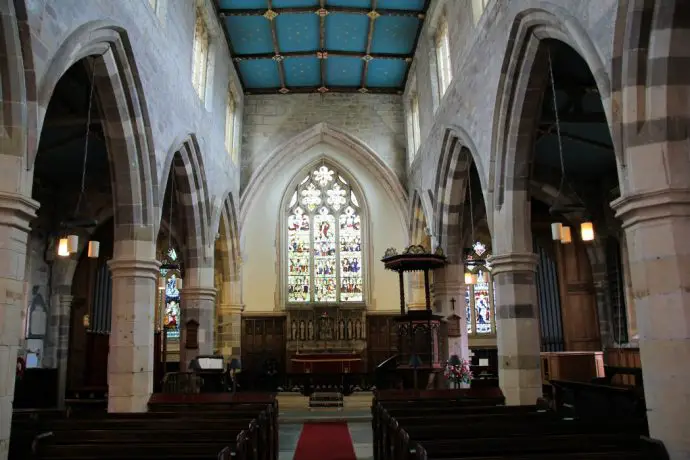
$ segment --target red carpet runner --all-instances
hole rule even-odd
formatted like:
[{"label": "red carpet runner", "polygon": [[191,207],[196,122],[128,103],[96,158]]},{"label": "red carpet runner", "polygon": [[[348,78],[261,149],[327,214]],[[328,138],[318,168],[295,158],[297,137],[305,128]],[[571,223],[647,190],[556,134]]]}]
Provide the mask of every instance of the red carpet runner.
[{"label": "red carpet runner", "polygon": [[351,437],[346,423],[305,423],[294,454],[293,460],[356,460],[356,455],[353,446]]}]

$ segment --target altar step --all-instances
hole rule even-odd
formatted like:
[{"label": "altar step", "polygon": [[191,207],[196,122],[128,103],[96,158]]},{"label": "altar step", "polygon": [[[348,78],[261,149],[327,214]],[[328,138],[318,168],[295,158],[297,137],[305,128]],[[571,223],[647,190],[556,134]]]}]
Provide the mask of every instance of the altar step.
[{"label": "altar step", "polygon": [[314,392],[309,398],[309,409],[322,408],[333,408],[342,409],[344,404],[343,397],[342,393],[338,392]]}]

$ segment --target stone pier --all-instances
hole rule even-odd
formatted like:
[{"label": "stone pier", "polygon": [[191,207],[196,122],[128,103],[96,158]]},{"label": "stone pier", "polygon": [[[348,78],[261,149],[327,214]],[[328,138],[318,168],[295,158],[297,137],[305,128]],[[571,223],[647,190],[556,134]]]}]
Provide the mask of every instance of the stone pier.
[{"label": "stone pier", "polygon": [[[216,290],[211,287],[186,287],[181,291],[182,313],[181,335],[180,342],[180,371],[186,371],[189,367],[190,362],[198,355],[208,355],[213,353],[214,343],[214,315],[216,294]],[[193,320],[198,322],[198,349],[190,349],[186,348],[187,333],[187,326],[188,322]]]},{"label": "stone pier", "polygon": [[112,317],[108,366],[108,412],[146,412],[149,398],[153,390],[154,346],[154,308],[156,304],[156,293],[160,262],[155,260],[140,260],[114,259],[109,262],[112,278]]},{"label": "stone pier", "polygon": [[667,189],[662,191],[641,193],[621,198],[611,203],[626,232],[634,303],[636,308],[640,351],[650,436],[662,440],[672,459],[690,459],[690,359],[690,239],[690,190]]},{"label": "stone pier", "polygon": [[535,278],[537,256],[532,253],[510,253],[491,256],[490,261],[496,292],[495,305],[499,376],[499,383],[508,405],[526,405],[535,404],[538,398],[542,396],[542,385],[540,369],[540,333]]},{"label": "stone pier", "polygon": [[6,460],[8,453],[16,369],[17,355],[22,334],[22,313],[26,300],[26,292],[24,280],[28,235],[30,231],[29,223],[35,218],[39,203],[19,194],[0,192],[0,460]]}]

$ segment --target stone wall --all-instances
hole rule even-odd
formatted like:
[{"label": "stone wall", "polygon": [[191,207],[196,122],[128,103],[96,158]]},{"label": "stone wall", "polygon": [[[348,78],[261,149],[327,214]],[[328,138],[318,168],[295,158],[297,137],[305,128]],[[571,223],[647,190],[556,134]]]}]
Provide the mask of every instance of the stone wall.
[{"label": "stone wall", "polygon": [[[521,14],[535,8],[540,16],[560,23],[570,34],[568,44],[581,54],[592,68],[593,61],[610,62],[613,51],[613,36],[617,4],[615,0],[605,0],[594,2],[575,2],[560,0],[547,3],[534,0],[518,0],[507,2],[491,0],[476,25],[473,19],[471,0],[442,0],[433,3],[420,38],[420,44],[415,55],[414,68],[405,92],[405,98],[416,92],[419,99],[420,111],[421,145],[411,175],[415,180],[408,184],[410,190],[434,190],[435,175],[441,153],[441,142],[448,128],[466,133],[481,177],[486,199],[489,177],[496,104],[499,88],[499,84],[511,30]],[[436,62],[433,37],[438,20],[445,9],[448,19],[453,79],[443,98],[439,100],[435,74]]]},{"label": "stone wall", "polygon": [[[102,0],[62,0],[58,2],[46,0],[27,0],[28,22],[31,28],[31,46],[40,94],[42,83],[58,76],[49,74],[54,70],[53,62],[62,59],[71,40],[78,40],[85,29],[111,26],[124,29],[128,43],[132,50],[136,76],[140,79],[142,87],[140,93],[148,113],[148,124],[156,155],[156,180],[164,186],[168,173],[165,169],[170,162],[166,161],[190,134],[195,135],[202,153],[210,199],[218,208],[227,192],[237,193],[239,168],[234,167],[224,145],[225,129],[226,96],[229,85],[234,88],[239,114],[242,110],[243,98],[239,82],[232,64],[220,23],[210,14],[213,10],[210,1],[159,0],[157,11],[152,10],[149,0],[132,0],[125,3]],[[208,13],[207,22],[211,33],[209,83],[205,104],[199,99],[191,83],[193,38],[197,4],[204,6]],[[82,39],[86,41],[91,38],[86,35]]]},{"label": "stone wall", "polygon": [[242,171],[241,175],[242,188],[245,189],[251,178],[274,151],[294,137],[317,124],[325,122],[332,126],[343,130],[362,141],[369,147],[404,181],[405,173],[405,145],[402,98],[396,95],[346,94],[332,94],[274,95],[246,96],[244,116]]}]

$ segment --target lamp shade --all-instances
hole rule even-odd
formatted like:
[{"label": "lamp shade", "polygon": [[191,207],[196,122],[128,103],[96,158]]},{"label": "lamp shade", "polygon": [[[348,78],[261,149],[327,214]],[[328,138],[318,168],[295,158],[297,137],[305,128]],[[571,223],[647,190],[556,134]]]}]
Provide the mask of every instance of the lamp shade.
[{"label": "lamp shade", "polygon": [[552,240],[557,241],[561,239],[562,229],[562,224],[560,223],[552,223],[551,226]]},{"label": "lamp shade", "polygon": [[88,248],[88,257],[91,258],[97,258],[99,257],[100,249],[100,242],[96,241],[89,241]]},{"label": "lamp shade", "polygon": [[464,277],[464,282],[466,285],[470,285],[474,284],[474,278],[472,273],[470,272],[465,272]]},{"label": "lamp shade", "polygon": [[68,239],[66,238],[60,238],[58,246],[57,255],[61,257],[68,257],[70,254],[68,248]]},{"label": "lamp shade", "polygon": [[239,358],[232,358],[230,363],[229,364],[229,368],[232,370],[237,370],[241,369],[241,362]]},{"label": "lamp shade", "polygon": [[570,227],[566,226],[562,226],[561,238],[561,242],[564,244],[568,244],[572,242],[572,236]]},{"label": "lamp shade", "polygon": [[411,354],[409,362],[409,366],[416,369],[422,365],[422,361],[421,360],[417,354]]},{"label": "lamp shade", "polygon": [[183,287],[183,282],[182,278],[178,277],[177,279],[176,277],[176,286],[177,290],[181,290]]},{"label": "lamp shade", "polygon": [[585,222],[581,223],[580,229],[581,233],[581,240],[584,241],[590,241],[594,240],[595,234],[594,235],[594,230],[592,222],[587,221],[589,222]]},{"label": "lamp shade", "polygon": [[166,279],[162,277],[161,276],[159,283],[159,290],[165,290],[166,286]]},{"label": "lamp shade", "polygon": [[69,235],[67,239],[67,248],[69,253],[72,254],[76,253],[78,251],[79,239],[78,235]]}]

